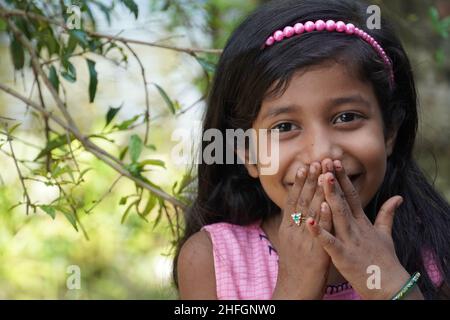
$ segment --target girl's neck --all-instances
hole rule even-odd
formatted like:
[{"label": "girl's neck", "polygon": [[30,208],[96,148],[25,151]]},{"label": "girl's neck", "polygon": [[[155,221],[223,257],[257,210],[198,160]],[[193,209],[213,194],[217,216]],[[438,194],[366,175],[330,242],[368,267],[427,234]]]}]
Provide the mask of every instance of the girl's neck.
[{"label": "girl's neck", "polygon": [[[281,218],[282,218],[281,214],[277,214],[263,220],[261,224],[261,227],[267,236],[274,249],[277,250],[279,242],[278,239],[278,230],[281,222]],[[330,266],[327,281],[327,285],[337,285],[346,282],[346,280],[337,270],[335,266],[331,262]]]}]

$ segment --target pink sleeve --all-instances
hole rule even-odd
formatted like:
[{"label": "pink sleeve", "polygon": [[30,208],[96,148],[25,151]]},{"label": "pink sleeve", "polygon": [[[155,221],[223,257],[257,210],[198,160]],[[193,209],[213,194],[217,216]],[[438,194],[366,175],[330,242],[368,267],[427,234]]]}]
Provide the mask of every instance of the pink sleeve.
[{"label": "pink sleeve", "polygon": [[423,258],[426,270],[435,287],[438,287],[442,285],[443,279],[443,278],[440,271],[433,253],[431,250],[424,250],[423,253]]}]

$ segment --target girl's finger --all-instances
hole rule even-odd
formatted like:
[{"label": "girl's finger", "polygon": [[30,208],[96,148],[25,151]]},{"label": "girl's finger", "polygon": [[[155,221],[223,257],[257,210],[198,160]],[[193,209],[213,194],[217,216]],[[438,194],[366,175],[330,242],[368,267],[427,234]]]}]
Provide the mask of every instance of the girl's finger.
[{"label": "girl's finger", "polygon": [[320,212],[318,216],[318,219],[315,219],[316,221],[319,225],[321,227],[325,230],[329,232],[331,232],[332,226],[332,218],[331,211],[327,203],[326,202],[322,202],[320,208]]},{"label": "girl's finger", "polygon": [[293,222],[291,216],[296,210],[297,201],[306,179],[306,173],[309,168],[307,167],[301,167],[298,169],[295,177],[293,186],[289,190],[284,210],[283,220]]},{"label": "girl's finger", "polygon": [[397,209],[402,203],[404,199],[400,196],[394,196],[386,201],[381,208],[376,218],[374,225],[376,229],[392,237],[392,227],[396,208]]},{"label": "girl's finger", "polygon": [[322,168],[322,172],[324,173],[329,172],[333,172],[334,168],[333,165],[333,161],[329,158],[325,158],[321,163]]},{"label": "girl's finger", "polygon": [[363,210],[359,195],[350,179],[349,178],[342,164],[339,160],[334,160],[334,166],[337,178],[354,217],[366,217],[366,216]]},{"label": "girl's finger", "polygon": [[325,197],[324,194],[323,189],[316,180],[316,187],[315,191],[314,196],[309,206],[309,216],[313,217],[316,221],[317,222],[319,222],[320,218],[320,209],[321,203],[325,201]]},{"label": "girl's finger", "polygon": [[333,260],[342,253],[343,249],[343,245],[340,240],[335,237],[321,226],[311,217],[306,220],[307,229],[314,238],[318,240],[320,244]]},{"label": "girl's finger", "polygon": [[333,224],[337,235],[344,239],[348,239],[350,236],[352,226],[352,222],[353,217],[350,208],[342,191],[336,178],[335,179],[333,174],[328,172],[324,175],[323,182],[324,192],[326,201],[330,208],[331,208]]},{"label": "girl's finger", "polygon": [[297,209],[305,213],[305,215],[310,215],[314,213],[310,211],[310,205],[313,198],[315,194],[315,191],[317,187],[317,180],[320,173],[321,168],[319,163],[314,162],[310,166],[308,174],[305,182],[299,196],[296,209]]}]

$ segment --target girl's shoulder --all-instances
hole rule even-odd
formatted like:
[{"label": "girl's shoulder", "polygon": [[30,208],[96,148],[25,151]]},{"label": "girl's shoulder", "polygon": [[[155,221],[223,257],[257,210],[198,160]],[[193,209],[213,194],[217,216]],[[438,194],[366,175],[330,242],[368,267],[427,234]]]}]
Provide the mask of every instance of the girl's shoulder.
[{"label": "girl's shoulder", "polygon": [[214,263],[212,243],[208,233],[204,230],[200,230],[189,237],[181,247],[177,262],[177,267],[179,290],[181,299],[217,299],[216,293],[215,278]]}]

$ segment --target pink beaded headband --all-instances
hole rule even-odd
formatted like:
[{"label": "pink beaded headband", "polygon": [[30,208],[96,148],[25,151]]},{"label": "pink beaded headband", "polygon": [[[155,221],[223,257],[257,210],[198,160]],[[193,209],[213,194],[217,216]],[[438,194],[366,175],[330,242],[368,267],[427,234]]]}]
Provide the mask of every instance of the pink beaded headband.
[{"label": "pink beaded headband", "polygon": [[344,32],[349,35],[353,34],[364,40],[366,42],[370,44],[382,59],[389,70],[391,89],[394,85],[394,75],[391,62],[384,50],[374,38],[364,31],[356,27],[351,23],[346,24],[341,21],[336,22],[332,20],[325,22],[322,20],[318,20],[315,22],[309,21],[304,24],[300,23],[297,23],[293,26],[287,26],[282,30],[275,31],[265,42],[265,46],[270,47],[276,42],[280,42],[285,38],[289,38],[295,35],[299,35],[305,32],[320,31],[326,30],[327,31],[332,32],[336,31],[342,33]]}]

